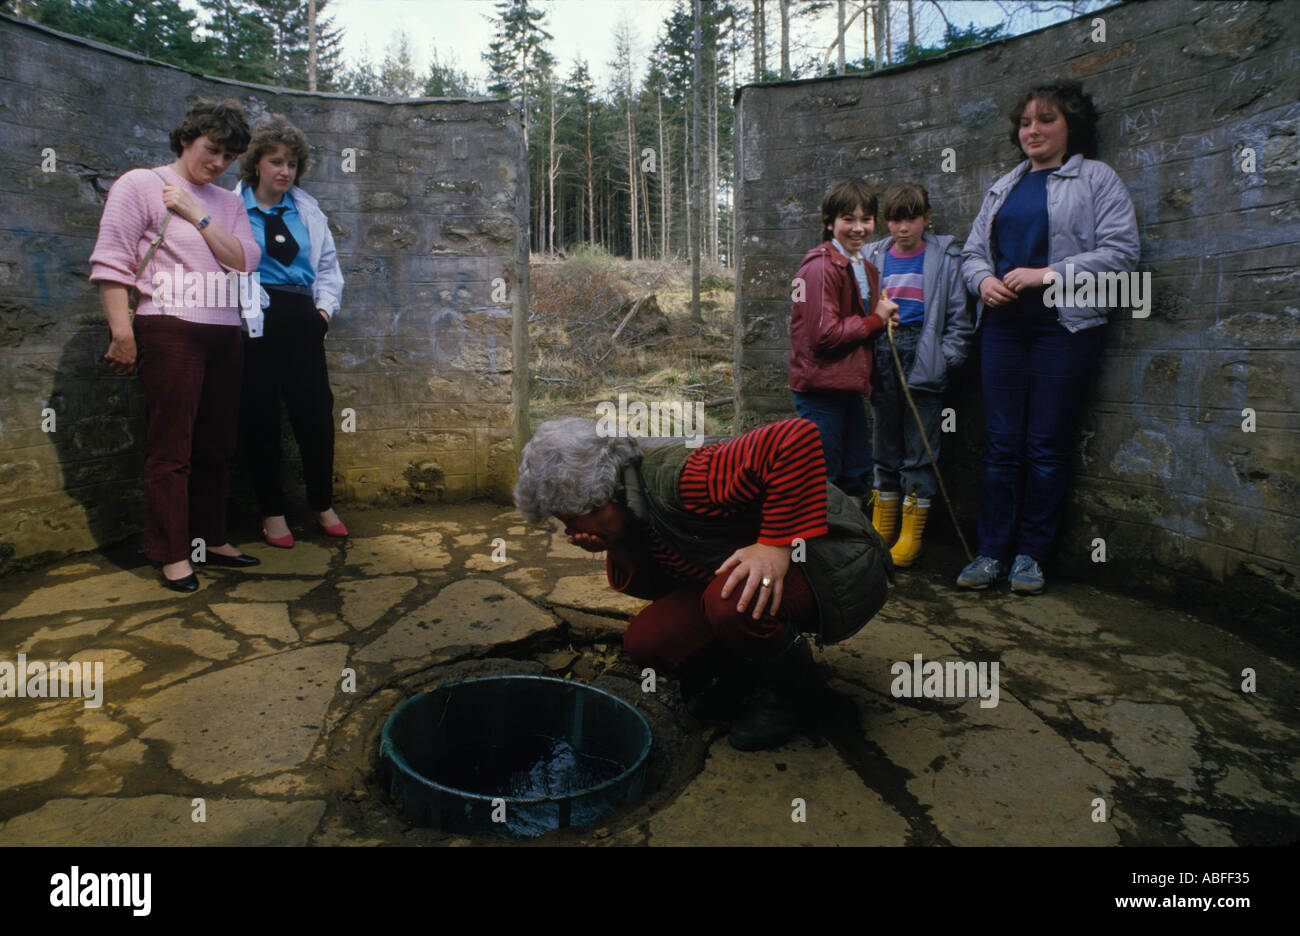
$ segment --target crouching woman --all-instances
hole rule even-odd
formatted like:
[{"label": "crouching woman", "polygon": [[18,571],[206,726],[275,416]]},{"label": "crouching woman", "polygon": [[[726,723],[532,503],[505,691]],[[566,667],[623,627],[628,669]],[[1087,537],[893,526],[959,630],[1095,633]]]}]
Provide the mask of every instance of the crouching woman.
[{"label": "crouching woman", "polygon": [[785,744],[815,709],[823,688],[803,632],[816,633],[819,642],[835,642],[855,634],[882,606],[893,571],[887,550],[860,510],[839,489],[826,483],[824,458],[815,424],[795,418],[758,428],[728,442],[692,450],[682,441],[644,447],[635,439],[603,436],[594,421],[572,418],[542,423],[524,451],[514,498],[521,513],[534,523],[552,515],[563,523],[571,543],[592,552],[605,552],[608,583],[617,591],[653,601],[629,622],[623,646],[635,663],[678,676],[691,712],[704,720],[738,712],[728,738],[740,750],[772,749]]}]

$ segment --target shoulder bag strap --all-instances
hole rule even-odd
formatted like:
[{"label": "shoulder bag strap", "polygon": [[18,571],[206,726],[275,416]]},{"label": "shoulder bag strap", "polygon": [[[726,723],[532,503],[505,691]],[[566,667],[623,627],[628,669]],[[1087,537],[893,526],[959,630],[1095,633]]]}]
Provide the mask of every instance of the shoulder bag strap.
[{"label": "shoulder bag strap", "polygon": [[[173,213],[169,208],[157,235],[150,243],[149,247],[143,259],[134,272],[134,278],[138,280],[140,275],[148,266],[152,260],[157,250],[164,240],[164,233]],[[156,169],[152,170],[166,186],[167,181]]]}]

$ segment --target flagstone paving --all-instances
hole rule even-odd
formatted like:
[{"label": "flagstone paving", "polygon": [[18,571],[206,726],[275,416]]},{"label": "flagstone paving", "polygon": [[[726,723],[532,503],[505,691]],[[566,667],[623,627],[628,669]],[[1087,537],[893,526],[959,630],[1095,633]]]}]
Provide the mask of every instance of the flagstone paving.
[{"label": "flagstone paving", "polygon": [[[558,530],[528,526],[501,505],[467,505],[349,511],[346,542],[307,531],[292,551],[247,545],[264,563],[253,570],[202,570],[200,591],[183,597],[160,588],[153,570],[124,547],[0,579],[0,693],[14,688],[4,669],[25,662],[84,661],[103,664],[102,706],[87,707],[85,698],[0,698],[0,844],[473,844],[484,840],[409,827],[376,775],[378,732],[389,713],[417,689],[443,679],[502,672],[549,674],[591,682],[637,703],[656,734],[645,798],[588,829],[553,834],[555,844],[1208,845],[1286,844],[1300,837],[1300,758],[1295,667],[1188,613],[1058,580],[1041,597],[959,592],[949,585],[958,562],[939,545],[900,579],[883,611],[853,639],[815,652],[831,692],[819,723],[776,752],[740,753],[726,744],[724,727],[699,725],[684,712],[674,679],[660,675],[653,693],[620,648],[625,621],[645,604],[606,588],[602,560],[569,546]],[[894,668],[924,661],[998,663],[997,695],[939,698]]]}]

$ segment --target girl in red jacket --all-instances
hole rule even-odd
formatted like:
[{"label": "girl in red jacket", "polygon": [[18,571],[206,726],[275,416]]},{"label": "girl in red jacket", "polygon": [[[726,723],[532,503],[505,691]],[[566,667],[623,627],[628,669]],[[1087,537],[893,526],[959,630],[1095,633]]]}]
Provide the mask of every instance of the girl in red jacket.
[{"label": "girl in red jacket", "polygon": [[798,414],[818,426],[826,462],[827,479],[849,495],[859,497],[871,490],[873,463],[863,397],[871,395],[872,341],[891,318],[896,322],[897,305],[880,293],[878,270],[861,255],[861,249],[874,232],[877,198],[861,180],[847,178],[831,187],[822,202],[823,243],[807,253],[795,279],[791,325],[790,385]]}]

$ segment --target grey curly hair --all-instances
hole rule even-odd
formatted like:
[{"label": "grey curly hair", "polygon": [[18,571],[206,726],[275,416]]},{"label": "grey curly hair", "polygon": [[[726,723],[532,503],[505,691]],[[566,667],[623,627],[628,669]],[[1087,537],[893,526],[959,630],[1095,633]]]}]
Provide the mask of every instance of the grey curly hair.
[{"label": "grey curly hair", "polygon": [[548,421],[540,425],[523,452],[514,494],[516,507],[527,520],[537,522],[552,516],[575,516],[593,512],[622,492],[621,473],[623,468],[641,459],[641,449],[634,438],[604,436],[599,433],[596,421],[580,418],[567,418]]}]

